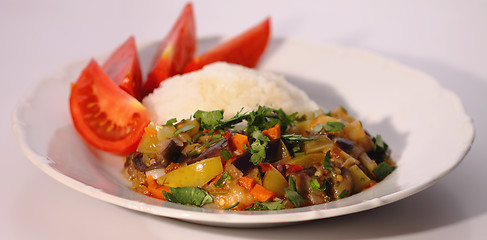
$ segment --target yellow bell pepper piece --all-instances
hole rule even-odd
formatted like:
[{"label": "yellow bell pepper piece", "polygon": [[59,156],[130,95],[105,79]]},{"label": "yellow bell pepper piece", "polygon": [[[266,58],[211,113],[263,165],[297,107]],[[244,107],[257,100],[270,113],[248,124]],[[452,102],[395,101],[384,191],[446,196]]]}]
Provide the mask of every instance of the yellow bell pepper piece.
[{"label": "yellow bell pepper piece", "polygon": [[201,187],[207,183],[219,174],[223,172],[223,167],[219,156],[212,158],[206,159],[177,169],[166,174],[162,176],[157,179],[158,184],[170,187]]}]

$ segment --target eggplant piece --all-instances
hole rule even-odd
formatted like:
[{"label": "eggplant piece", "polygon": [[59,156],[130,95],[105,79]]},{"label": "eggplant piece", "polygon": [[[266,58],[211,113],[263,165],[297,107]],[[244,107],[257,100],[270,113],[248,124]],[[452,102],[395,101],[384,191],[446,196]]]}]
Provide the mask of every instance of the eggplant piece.
[{"label": "eggplant piece", "polygon": [[[125,168],[133,167],[135,169],[140,172],[145,173],[146,171],[158,168],[162,168],[168,165],[168,164],[169,163],[162,159],[159,160],[155,154],[154,156],[154,160],[150,162],[150,164],[145,163],[144,160],[144,154],[139,152],[133,152],[126,157],[125,166]],[[149,156],[147,154],[146,158]]]},{"label": "eggplant piece", "polygon": [[179,140],[174,137],[170,139],[169,139],[167,144],[162,149],[159,157],[158,162],[163,162],[167,161],[168,163],[171,162],[177,162],[181,154],[182,148],[183,150],[183,145]]},{"label": "eggplant piece", "polygon": [[205,151],[199,155],[195,157],[188,158],[188,157],[183,155],[179,161],[187,163],[188,165],[202,160],[214,157],[220,156],[221,152],[221,151],[225,150],[226,151],[230,151],[227,139],[223,138],[223,139],[216,143]]},{"label": "eggplant piece", "polygon": [[333,179],[332,193],[335,200],[341,199],[347,197],[351,195],[353,190],[352,176],[351,172],[347,169],[342,167],[341,172],[341,176],[344,178],[340,181],[337,181],[336,175]]},{"label": "eggplant piece", "polygon": [[324,191],[311,190],[310,186],[310,182],[313,177],[316,170],[313,166],[312,168],[307,168],[290,174],[290,176],[294,176],[296,187],[297,192],[303,197],[307,205],[311,205],[325,203],[331,201]]},{"label": "eggplant piece", "polygon": [[265,162],[272,163],[273,163],[287,157],[290,157],[290,155],[285,144],[284,143],[280,138],[276,139],[270,140],[267,146],[266,153],[266,158]]},{"label": "eggplant piece", "polygon": [[354,158],[359,158],[359,157],[364,151],[360,146],[353,141],[348,139],[342,138],[338,138],[338,137],[334,139],[335,144],[342,150]]},{"label": "eggplant piece", "polygon": [[[276,139],[269,141],[269,142],[266,148],[266,158],[264,162],[273,163],[286,157],[289,156],[287,149],[284,144],[280,139]],[[246,152],[236,158],[232,163],[241,171],[246,175],[247,175],[250,170],[256,166],[250,161],[251,156],[250,152],[246,151]]]},{"label": "eggplant piece", "polygon": [[130,154],[126,157],[126,158],[124,166],[126,168],[130,168],[128,167],[132,166],[137,170],[143,172],[147,171],[148,170],[148,166],[144,164],[142,160],[143,156],[143,154],[139,152],[134,152]]},{"label": "eggplant piece", "polygon": [[251,153],[247,151],[246,151],[235,159],[232,163],[232,164],[240,170],[245,175],[247,175],[251,169],[255,167],[255,165],[250,161],[251,155]]},{"label": "eggplant piece", "polygon": [[338,137],[334,139],[335,144],[341,149],[346,152],[350,154],[350,152],[354,147],[355,143],[351,140],[343,138],[338,138]]}]

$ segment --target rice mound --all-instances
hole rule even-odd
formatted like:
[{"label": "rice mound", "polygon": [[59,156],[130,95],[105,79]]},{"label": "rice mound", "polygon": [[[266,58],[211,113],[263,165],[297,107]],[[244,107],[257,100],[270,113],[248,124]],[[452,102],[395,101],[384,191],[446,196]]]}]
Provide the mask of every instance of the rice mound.
[{"label": "rice mound", "polygon": [[258,105],[261,105],[278,109],[282,108],[288,114],[296,112],[303,113],[319,109],[318,105],[308,97],[305,92],[288,82],[281,76],[268,72],[259,71],[238,65],[218,62],[206,66],[201,70],[168,78],[151,94],[142,101],[148,111],[150,120],[162,124],[173,118],[180,120],[190,118],[197,110],[210,111],[223,109],[225,120],[232,117],[243,108],[243,112],[256,110]]}]

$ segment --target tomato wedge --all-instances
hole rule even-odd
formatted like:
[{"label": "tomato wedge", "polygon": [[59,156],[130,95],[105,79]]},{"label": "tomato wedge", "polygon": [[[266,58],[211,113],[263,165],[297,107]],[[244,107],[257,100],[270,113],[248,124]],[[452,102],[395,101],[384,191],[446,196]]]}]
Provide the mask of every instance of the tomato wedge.
[{"label": "tomato wedge", "polygon": [[131,96],[116,85],[97,63],[95,60],[92,60],[83,71],[75,84],[72,86],[70,98],[70,107],[71,115],[75,128],[85,141],[98,149],[116,154],[126,155],[136,150],[138,144],[144,132],[144,128],[148,125],[149,121],[148,113],[145,108],[138,100]]},{"label": "tomato wedge", "polygon": [[142,96],[142,75],[134,37],[130,36],[123,44],[118,47],[106,61],[103,65],[103,69],[107,74],[117,85],[128,93],[133,96],[139,100],[141,100]]},{"label": "tomato wedge", "polygon": [[197,70],[208,64],[219,61],[224,61],[230,63],[238,64],[252,68],[256,66],[268,44],[270,36],[270,18],[264,19],[264,21],[236,37],[227,41],[203,54],[192,59],[185,67],[183,71],[185,73]]},{"label": "tomato wedge", "polygon": [[151,69],[147,79],[143,86],[144,96],[150,93],[159,86],[160,82],[174,75],[181,73],[185,65],[193,58],[196,47],[196,36],[194,17],[191,3],[188,3],[183,10],[178,19],[166,37],[160,43],[153,59]]}]

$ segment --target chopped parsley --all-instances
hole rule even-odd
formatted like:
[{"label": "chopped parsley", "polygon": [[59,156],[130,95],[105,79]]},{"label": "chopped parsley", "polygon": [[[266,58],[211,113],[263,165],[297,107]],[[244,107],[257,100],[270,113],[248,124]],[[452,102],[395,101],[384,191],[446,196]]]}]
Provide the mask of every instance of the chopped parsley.
[{"label": "chopped parsley", "polygon": [[163,126],[174,126],[174,123],[178,122],[177,121],[177,119],[175,118],[171,118],[173,119],[169,119]]},{"label": "chopped parsley", "polygon": [[390,151],[387,143],[383,140],[381,135],[377,135],[377,136],[372,139],[372,140],[374,144],[374,149],[371,153],[373,159],[376,160],[382,161],[386,159],[390,158]]},{"label": "chopped parsley", "polygon": [[251,147],[247,147],[247,150],[252,154],[250,160],[254,165],[257,165],[265,160],[266,156],[266,148],[270,139],[266,136],[260,131],[259,130],[255,130],[252,134],[252,142],[250,146]]},{"label": "chopped parsley", "polygon": [[188,125],[184,126],[178,129],[174,132],[174,136],[176,136],[184,132],[186,132],[196,127],[195,125]]},{"label": "chopped parsley", "polygon": [[231,176],[229,175],[228,171],[224,171],[226,172],[223,172],[219,179],[218,178],[217,182],[213,185],[218,188],[224,187],[223,186],[228,180],[230,180]]},{"label": "chopped parsley", "polygon": [[285,192],[286,195],[288,199],[295,207],[299,207],[304,205],[305,203],[304,198],[297,192],[295,179],[294,178],[293,176],[290,176],[288,181],[289,188],[284,188]]},{"label": "chopped parsley", "polygon": [[316,125],[313,130],[316,132],[321,132],[319,131],[323,130],[326,132],[336,132],[342,130],[345,126],[346,125],[340,122],[327,122],[326,124],[322,124],[320,123],[316,124]]},{"label": "chopped parsley", "polygon": [[285,192],[286,195],[288,199],[295,207],[299,207],[304,205],[305,203],[305,202],[302,196],[296,191],[291,190],[287,188],[284,188]]},{"label": "chopped parsley", "polygon": [[226,160],[230,159],[232,156],[233,155],[229,152],[225,150],[222,150],[220,153],[222,157]]},{"label": "chopped parsley", "polygon": [[214,197],[203,189],[195,187],[179,187],[175,188],[169,187],[170,192],[162,191],[164,197],[167,201],[171,202],[200,207],[205,204],[213,202]]},{"label": "chopped parsley", "polygon": [[286,135],[282,135],[281,138],[288,141],[312,141],[317,139],[315,138],[313,138],[305,137],[301,135],[292,134],[288,134]]},{"label": "chopped parsley", "polygon": [[312,178],[310,181],[309,186],[310,184],[310,190],[315,191],[313,190],[324,191],[326,190],[326,184],[321,185],[316,178]]},{"label": "chopped parsley", "polygon": [[325,170],[329,170],[334,173],[335,173],[335,172],[331,166],[330,161],[330,157],[331,151],[327,151],[325,155],[323,166],[323,167]]},{"label": "chopped parsley", "polygon": [[201,124],[202,128],[207,129],[214,129],[214,127],[221,123],[221,122],[223,118],[223,112],[225,111],[221,110],[209,111],[210,112],[198,110],[194,115],[194,119],[199,119]]},{"label": "chopped parsley", "polygon": [[256,210],[279,210],[284,209],[283,200],[279,200],[279,201],[270,202],[266,202],[254,201],[254,203],[249,207],[244,210],[251,210],[249,211]]},{"label": "chopped parsley", "polygon": [[296,191],[296,185],[295,180],[293,176],[289,176],[288,185],[290,190]]},{"label": "chopped parsley", "polygon": [[225,208],[224,210],[229,210],[239,205],[240,203],[241,202],[236,202],[236,203],[232,205]]},{"label": "chopped parsley", "polygon": [[340,199],[344,198],[345,197],[349,194],[349,190],[345,190],[347,189],[343,190],[339,196],[337,197]]},{"label": "chopped parsley", "polygon": [[395,166],[391,166],[385,162],[381,162],[372,172],[376,177],[378,181],[380,181],[382,180],[394,171],[396,167]]}]

